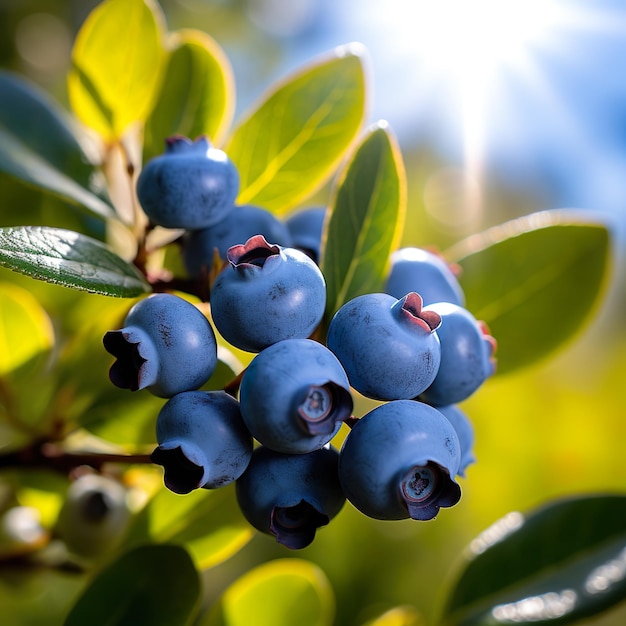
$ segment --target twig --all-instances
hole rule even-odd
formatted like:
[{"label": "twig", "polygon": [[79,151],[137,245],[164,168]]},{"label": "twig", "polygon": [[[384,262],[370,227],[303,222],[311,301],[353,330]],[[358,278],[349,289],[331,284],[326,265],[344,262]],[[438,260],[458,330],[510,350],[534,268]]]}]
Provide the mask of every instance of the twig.
[{"label": "twig", "polygon": [[130,464],[151,464],[150,454],[121,454],[111,453],[77,452],[67,451],[57,444],[46,441],[38,441],[22,449],[0,454],[0,468],[17,467],[44,467],[64,473],[68,473],[75,468],[82,466],[89,466],[98,471],[102,469],[103,465],[111,463]]}]

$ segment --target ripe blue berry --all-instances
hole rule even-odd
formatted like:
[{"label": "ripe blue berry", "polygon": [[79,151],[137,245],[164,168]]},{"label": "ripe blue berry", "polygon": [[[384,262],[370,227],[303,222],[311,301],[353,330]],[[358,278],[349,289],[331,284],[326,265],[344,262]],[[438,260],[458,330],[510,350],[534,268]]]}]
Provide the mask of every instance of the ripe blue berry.
[{"label": "ripe blue berry", "polygon": [[473,451],[474,437],[474,432],[472,424],[466,414],[460,410],[458,406],[454,405],[438,406],[437,408],[450,422],[454,428],[459,439],[461,454],[460,466],[458,471],[458,475],[465,477],[465,471],[469,465],[475,463],[476,461]]},{"label": "ripe blue berry", "polygon": [[397,400],[379,406],[357,421],[346,438],[340,453],[339,468],[340,481],[347,499],[360,511],[369,517],[386,520],[412,518],[418,520],[431,520],[438,514],[440,507],[451,507],[460,500],[460,488],[454,479],[459,469],[460,457],[459,439],[452,425],[439,411],[428,405],[412,400]]},{"label": "ripe blue berry", "polygon": [[211,308],[214,324],[226,341],[243,350],[256,353],[279,340],[291,338],[305,338],[311,335],[321,321],[325,309],[326,295],[325,283],[322,273],[312,260],[300,251],[269,244],[261,235],[255,235],[244,244],[231,247],[226,254],[230,265],[220,272],[211,290]]},{"label": "ripe blue berry", "polygon": [[156,431],[158,446],[153,452],[151,458],[153,462],[163,466],[165,471],[164,480],[166,486],[175,493],[186,494],[197,488],[216,488],[233,482],[242,474],[249,462],[252,451],[252,439],[241,418],[238,401],[222,391],[205,392],[201,391],[191,391],[176,395],[164,405],[157,418]]},{"label": "ripe blue berry", "polygon": [[321,249],[321,243],[324,220],[326,216],[326,207],[310,207],[298,211],[290,215],[285,222],[292,238],[292,246],[303,251],[309,256],[319,265]]},{"label": "ripe blue berry", "polygon": [[442,322],[437,332],[441,343],[441,362],[436,377],[430,386],[420,395],[420,399],[436,406],[442,406],[459,403],[470,396],[494,372],[495,366],[493,355],[495,348],[495,341],[488,333],[485,326],[478,322],[468,310],[452,303],[442,302],[427,306],[424,310],[437,313],[441,316]]},{"label": "ripe blue berry", "polygon": [[406,247],[398,250],[391,255],[391,265],[384,292],[399,298],[410,292],[416,292],[420,294],[423,300],[424,306],[437,302],[450,302],[463,306],[465,302],[465,297],[461,287],[455,275],[443,258],[426,250],[413,247]]},{"label": "ripe blue berry", "polygon": [[296,454],[309,452],[321,448],[334,437],[344,420],[350,416],[353,408],[348,379],[342,366],[333,353],[320,343],[307,339],[286,339],[266,348],[253,359],[242,378],[240,390],[240,404],[243,419],[254,438],[265,446],[279,452]]},{"label": "ripe blue berry", "polygon": [[109,375],[112,382],[118,387],[134,391],[145,388],[159,397],[170,397],[183,391],[197,389],[209,379],[217,365],[217,347],[214,332],[208,320],[194,305],[179,297],[171,294],[153,294],[135,304],[127,315],[122,329],[107,332],[103,338],[104,348],[117,359],[110,368]]},{"label": "ripe blue berry", "polygon": [[150,160],[143,169],[137,181],[137,196],[144,211],[153,224],[169,228],[195,229],[208,227],[220,221],[231,210],[239,189],[239,176],[235,166],[223,151],[213,147],[205,135],[193,141],[181,135],[166,139],[166,150],[163,154]]},{"label": "ripe blue berry", "polygon": [[251,237],[257,234],[263,235],[266,240],[274,242],[284,247],[291,246],[291,236],[285,224],[264,208],[251,205],[234,206],[221,221],[207,228],[189,231],[185,236],[183,242],[183,258],[186,268],[190,275],[197,276],[205,269],[211,269],[216,248],[221,259],[225,259],[228,248],[246,241]]},{"label": "ripe blue berry", "polygon": [[254,450],[249,466],[236,483],[236,494],[241,511],[252,526],[264,533],[274,535],[279,543],[291,549],[303,549],[312,542],[319,527],[327,524],[341,509],[345,501],[338,477],[338,453],[333,447],[326,447],[307,454],[286,455],[261,446]]},{"label": "ripe blue berry", "polygon": [[439,315],[422,310],[420,296],[415,293],[409,293],[399,300],[387,294],[374,293],[359,296],[343,305],[330,322],[326,344],[336,354],[346,371],[352,387],[364,395],[374,399],[387,400],[415,398],[415,390],[423,391],[433,382],[439,366],[440,356],[439,340],[435,330],[440,324]]}]

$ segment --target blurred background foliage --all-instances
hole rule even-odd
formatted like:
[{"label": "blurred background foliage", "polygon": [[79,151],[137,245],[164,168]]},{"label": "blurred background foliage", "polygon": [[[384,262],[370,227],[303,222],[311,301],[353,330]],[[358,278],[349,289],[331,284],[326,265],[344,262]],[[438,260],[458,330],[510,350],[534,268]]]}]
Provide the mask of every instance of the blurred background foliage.
[{"label": "blurred background foliage", "polygon": [[[526,511],[557,497],[572,494],[625,491],[626,471],[623,450],[626,402],[626,339],[623,247],[626,217],[626,146],[623,121],[626,117],[626,78],[606,68],[603,54],[626,57],[626,46],[610,48],[614,37],[625,30],[626,11],[614,2],[599,2],[598,37],[605,37],[605,48],[594,48],[593,22],[573,33],[574,61],[559,68],[568,80],[552,83],[564,110],[544,108],[529,96],[505,115],[512,134],[491,139],[479,178],[468,176],[462,144],[445,103],[423,89],[424,107],[411,107],[419,87],[405,75],[419,74],[424,62],[412,57],[411,33],[400,39],[390,25],[419,19],[419,11],[406,9],[410,2],[331,2],[327,0],[161,0],[171,29],[191,26],[206,31],[224,48],[233,66],[237,88],[236,119],[275,78],[333,46],[359,39],[369,48],[373,94],[371,119],[387,118],[398,135],[408,174],[408,209],[404,245],[433,245],[443,250],[464,236],[532,211],[573,206],[594,211],[608,220],[616,237],[615,266],[606,297],[581,336],[555,356],[523,370],[492,378],[463,406],[476,427],[475,463],[462,483],[464,497],[456,508],[443,511],[435,523],[382,523],[363,517],[348,504],[330,527],[319,532],[315,542],[296,555],[319,566],[328,577],[335,593],[337,625],[361,624],[394,606],[411,604],[431,623],[463,551],[478,533],[509,511]],[[25,75],[67,104],[65,79],[73,37],[96,0],[0,0],[0,66]],[[84,350],[91,355],[109,321],[120,318],[129,303],[82,294],[30,280],[0,268],[0,281],[23,287],[38,300],[49,315],[57,340],[53,350],[62,351],[73,341],[96,341]],[[62,611],[68,597],[78,591],[73,574],[42,571],[36,579],[17,569],[0,569],[0,611],[11,624],[50,624],[49,615]],[[1,225],[44,224],[67,227],[102,237],[101,227],[57,200],[0,175]],[[234,557],[204,573],[209,603],[245,571],[270,559],[292,557],[269,537],[257,535]],[[19,376],[25,398],[32,403],[63,403],[46,386],[46,369],[24,357],[33,374]],[[540,129],[559,127],[561,115],[588,131],[587,144]],[[59,477],[33,473],[31,497],[41,503],[44,484],[60,495],[65,485]],[[624,606],[587,621],[595,626],[619,626],[626,620]],[[89,376],[106,377],[107,357],[101,354],[93,363]],[[50,518],[58,509],[60,496],[48,500]],[[327,188],[318,193],[314,201],[327,202]],[[45,350],[46,331],[35,321]],[[601,117],[604,134],[592,134]],[[516,144],[510,137],[526,136],[528,142]],[[490,117],[484,123],[505,124]],[[595,101],[586,96],[596,88]],[[86,392],[85,409],[92,403]],[[36,416],[42,412],[25,405]]]}]

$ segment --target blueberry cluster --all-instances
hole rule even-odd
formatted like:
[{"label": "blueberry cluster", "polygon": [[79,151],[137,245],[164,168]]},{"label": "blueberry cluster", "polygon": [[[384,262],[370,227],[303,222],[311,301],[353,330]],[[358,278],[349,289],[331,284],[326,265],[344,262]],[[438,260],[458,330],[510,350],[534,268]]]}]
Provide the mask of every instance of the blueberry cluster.
[{"label": "blueberry cluster", "polygon": [[[137,197],[152,223],[168,228],[183,228],[184,261],[191,276],[207,276],[216,255],[227,260],[210,287],[211,322],[191,303],[170,293],[153,294],[133,305],[121,329],[105,333],[104,347],[117,358],[109,370],[112,383],[123,388],[148,391],[167,399],[156,420],[157,445],[151,460],[164,467],[165,486],[182,495],[198,488],[215,488],[235,482],[238,502],[246,519],[259,531],[274,535],[281,544],[297,550],[310,544],[318,527],[328,524],[347,499],[364,514],[377,519],[434,519],[440,508],[456,505],[462,492],[456,480],[473,460],[471,423],[456,405],[471,395],[493,371],[495,341],[464,306],[464,295],[452,270],[438,255],[410,247],[393,254],[385,292],[366,294],[344,303],[330,322],[325,343],[311,338],[319,329],[326,306],[326,284],[318,265],[324,209],[303,210],[282,222],[260,207],[234,205],[240,181],[234,164],[202,136],[194,142],[180,136],[167,141],[167,152],[147,163],[138,180]],[[254,355],[234,391],[202,391],[217,366],[217,344],[213,326],[229,344]],[[381,403],[358,420],[353,414],[355,392]],[[331,443],[343,424],[351,427],[339,452]]]}]

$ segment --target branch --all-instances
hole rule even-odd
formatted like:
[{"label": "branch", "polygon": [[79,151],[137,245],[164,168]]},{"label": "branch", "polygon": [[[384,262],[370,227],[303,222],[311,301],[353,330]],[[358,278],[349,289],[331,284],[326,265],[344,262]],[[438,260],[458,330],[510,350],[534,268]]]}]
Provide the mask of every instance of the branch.
[{"label": "branch", "polygon": [[43,467],[67,474],[72,470],[81,466],[89,466],[98,471],[102,469],[103,465],[111,463],[130,464],[151,464],[150,454],[125,454],[103,453],[75,452],[66,451],[60,445],[44,441],[37,441],[23,449],[0,454],[0,468],[7,467]]}]

